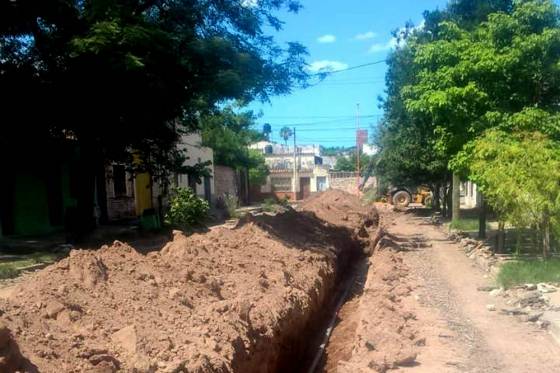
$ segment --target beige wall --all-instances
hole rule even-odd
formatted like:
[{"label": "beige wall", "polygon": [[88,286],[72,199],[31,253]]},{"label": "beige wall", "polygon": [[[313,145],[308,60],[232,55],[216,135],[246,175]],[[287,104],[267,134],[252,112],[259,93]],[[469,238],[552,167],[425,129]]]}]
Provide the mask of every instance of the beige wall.
[{"label": "beige wall", "polygon": [[[213,196],[215,193],[213,149],[201,146],[201,137],[199,133],[192,133],[187,135],[183,135],[180,142],[179,147],[185,148],[187,152],[186,154],[188,158],[184,164],[189,166],[193,166],[199,163],[210,161],[212,165],[208,166],[211,171],[210,185],[211,193]],[[188,175],[178,175],[178,186],[183,187],[188,187]],[[196,185],[196,192],[198,196],[204,197],[204,183],[202,182]]]}]

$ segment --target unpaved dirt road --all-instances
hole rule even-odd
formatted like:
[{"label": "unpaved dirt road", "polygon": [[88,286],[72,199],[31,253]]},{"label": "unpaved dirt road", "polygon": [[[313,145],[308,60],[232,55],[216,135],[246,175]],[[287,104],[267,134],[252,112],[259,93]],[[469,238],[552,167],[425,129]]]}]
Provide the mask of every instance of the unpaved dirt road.
[{"label": "unpaved dirt road", "polygon": [[386,230],[410,249],[403,257],[411,272],[410,281],[417,283],[414,297],[419,303],[416,313],[422,333],[426,338],[426,347],[421,349],[417,359],[417,365],[401,370],[415,372],[542,372],[560,372],[560,348],[546,332],[531,324],[522,323],[514,318],[486,310],[486,305],[495,302],[487,293],[476,290],[478,286],[492,285],[492,280],[484,277],[484,272],[468,259],[459,245],[448,240],[442,228],[431,225],[427,219],[410,212],[392,214]]}]

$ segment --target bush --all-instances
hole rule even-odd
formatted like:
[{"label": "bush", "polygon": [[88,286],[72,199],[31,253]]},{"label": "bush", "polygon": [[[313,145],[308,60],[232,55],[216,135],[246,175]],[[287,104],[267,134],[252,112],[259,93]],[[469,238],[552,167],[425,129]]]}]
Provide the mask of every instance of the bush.
[{"label": "bush", "polygon": [[239,204],[238,196],[226,194],[224,197],[224,203],[227,211],[230,218],[235,218],[239,217],[239,215],[237,211]]},{"label": "bush", "polygon": [[275,199],[271,198],[265,198],[262,204],[262,209],[267,212],[272,212],[276,211],[276,209],[277,203]]},{"label": "bush", "polygon": [[204,222],[208,215],[209,207],[208,202],[200,198],[189,188],[178,188],[174,190],[172,198],[170,200],[169,209],[165,217],[165,223],[176,227],[183,228],[195,226]]}]

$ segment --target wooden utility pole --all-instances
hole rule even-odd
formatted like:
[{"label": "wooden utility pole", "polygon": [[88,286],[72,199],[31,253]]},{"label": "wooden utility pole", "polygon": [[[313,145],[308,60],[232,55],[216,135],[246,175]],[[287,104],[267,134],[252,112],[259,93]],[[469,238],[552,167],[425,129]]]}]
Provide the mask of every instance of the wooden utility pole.
[{"label": "wooden utility pole", "polygon": [[296,135],[296,129],[294,126],[293,131],[293,137],[294,141],[293,146],[293,178],[292,187],[294,199],[294,201],[297,200],[297,156]]},{"label": "wooden utility pole", "polygon": [[360,118],[360,105],[361,104],[357,103],[356,122],[356,143],[357,165],[357,186],[359,190],[360,184],[360,136],[359,132],[360,122],[359,124]]}]

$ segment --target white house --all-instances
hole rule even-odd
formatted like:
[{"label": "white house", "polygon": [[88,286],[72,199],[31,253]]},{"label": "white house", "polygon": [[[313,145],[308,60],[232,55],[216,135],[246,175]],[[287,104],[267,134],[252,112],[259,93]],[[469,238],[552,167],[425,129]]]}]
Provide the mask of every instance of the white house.
[{"label": "white house", "polygon": [[192,134],[183,135],[178,147],[186,149],[186,156],[188,157],[185,161],[184,165],[191,166],[210,161],[209,167],[211,176],[204,176],[199,184],[195,179],[185,174],[181,174],[177,175],[177,185],[181,187],[189,187],[194,190],[195,190],[197,195],[211,202],[215,193],[214,178],[214,167],[213,150],[210,148],[202,146],[202,141],[200,133],[190,133]]},{"label": "white house", "polygon": [[[323,164],[323,159],[320,154],[320,145],[298,145],[294,156],[294,148],[292,147],[267,141],[261,141],[250,146],[251,149],[255,149],[261,151],[265,157],[265,161],[270,170],[270,174],[267,178],[266,184],[260,187],[260,194],[264,196],[270,195],[279,198],[287,197],[293,200],[306,198],[312,193],[323,191],[329,188],[329,180],[328,175],[329,167]],[[296,176],[294,181],[294,159],[296,164],[295,172]]]}]

